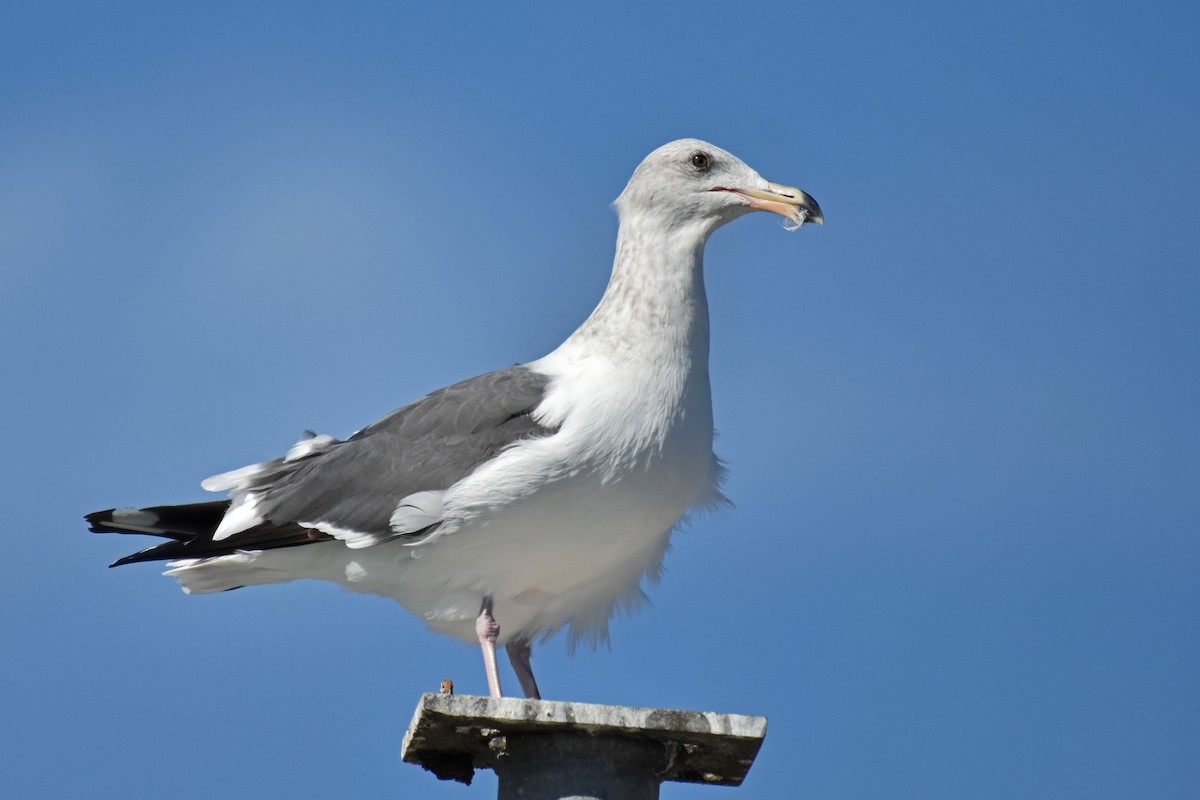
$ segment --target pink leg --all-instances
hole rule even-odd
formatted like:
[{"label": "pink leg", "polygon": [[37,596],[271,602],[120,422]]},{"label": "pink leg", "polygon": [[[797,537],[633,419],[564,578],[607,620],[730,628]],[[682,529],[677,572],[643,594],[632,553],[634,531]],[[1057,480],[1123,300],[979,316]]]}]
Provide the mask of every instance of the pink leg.
[{"label": "pink leg", "polygon": [[509,643],[506,647],[510,662],[516,674],[524,692],[526,698],[535,699],[542,699],[532,671],[530,661],[532,648],[530,642],[523,640],[517,640]]},{"label": "pink leg", "polygon": [[492,597],[486,597],[483,601],[480,613],[476,623],[476,630],[483,654],[490,696],[494,698],[502,697],[499,678],[496,650],[496,644],[500,630],[499,625],[492,615]]}]

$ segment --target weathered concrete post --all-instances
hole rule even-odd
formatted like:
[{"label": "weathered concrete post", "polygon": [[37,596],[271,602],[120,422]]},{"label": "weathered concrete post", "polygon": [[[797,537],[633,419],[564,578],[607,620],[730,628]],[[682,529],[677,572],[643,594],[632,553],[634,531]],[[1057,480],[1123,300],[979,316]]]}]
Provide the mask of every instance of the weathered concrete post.
[{"label": "weathered concrete post", "polygon": [[499,775],[499,800],[653,800],[659,796],[659,785],[666,780],[736,786],[743,781],[765,737],[766,718],[725,714],[548,701],[441,694],[424,694],[403,742],[402,758],[407,762],[419,764],[442,779],[469,783],[476,768],[492,769]]}]

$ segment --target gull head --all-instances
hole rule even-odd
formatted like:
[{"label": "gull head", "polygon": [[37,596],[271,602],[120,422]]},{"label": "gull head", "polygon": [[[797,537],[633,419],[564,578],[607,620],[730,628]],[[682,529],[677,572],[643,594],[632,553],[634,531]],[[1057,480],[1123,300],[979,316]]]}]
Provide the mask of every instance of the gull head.
[{"label": "gull head", "polygon": [[712,144],[696,139],[681,139],[659,147],[643,160],[614,204],[623,222],[633,215],[673,229],[699,227],[704,237],[723,224],[753,211],[765,211],[783,216],[785,228],[794,229],[806,223],[823,224],[823,214],[817,202],[803,190],[768,181],[734,155]]}]

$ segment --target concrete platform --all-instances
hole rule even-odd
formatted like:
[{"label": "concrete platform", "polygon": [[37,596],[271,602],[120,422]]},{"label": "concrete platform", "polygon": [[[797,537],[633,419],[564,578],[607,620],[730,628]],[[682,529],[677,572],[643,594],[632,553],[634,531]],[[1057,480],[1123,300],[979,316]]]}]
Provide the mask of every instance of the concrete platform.
[{"label": "concrete platform", "polygon": [[718,713],[445,694],[424,694],[403,742],[403,761],[423,766],[442,779],[470,783],[475,769],[493,769],[501,777],[500,797],[544,798],[560,797],[657,798],[658,784],[666,780],[717,785],[740,786],[758,753],[766,731],[766,718]]}]

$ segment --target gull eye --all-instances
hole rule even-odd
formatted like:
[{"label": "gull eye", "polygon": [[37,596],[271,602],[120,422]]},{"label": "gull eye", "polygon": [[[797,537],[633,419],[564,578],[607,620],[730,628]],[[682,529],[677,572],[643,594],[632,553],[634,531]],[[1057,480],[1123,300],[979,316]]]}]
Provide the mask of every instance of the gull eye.
[{"label": "gull eye", "polygon": [[699,171],[707,171],[711,165],[711,159],[709,155],[703,152],[696,152],[690,156],[690,163]]}]

